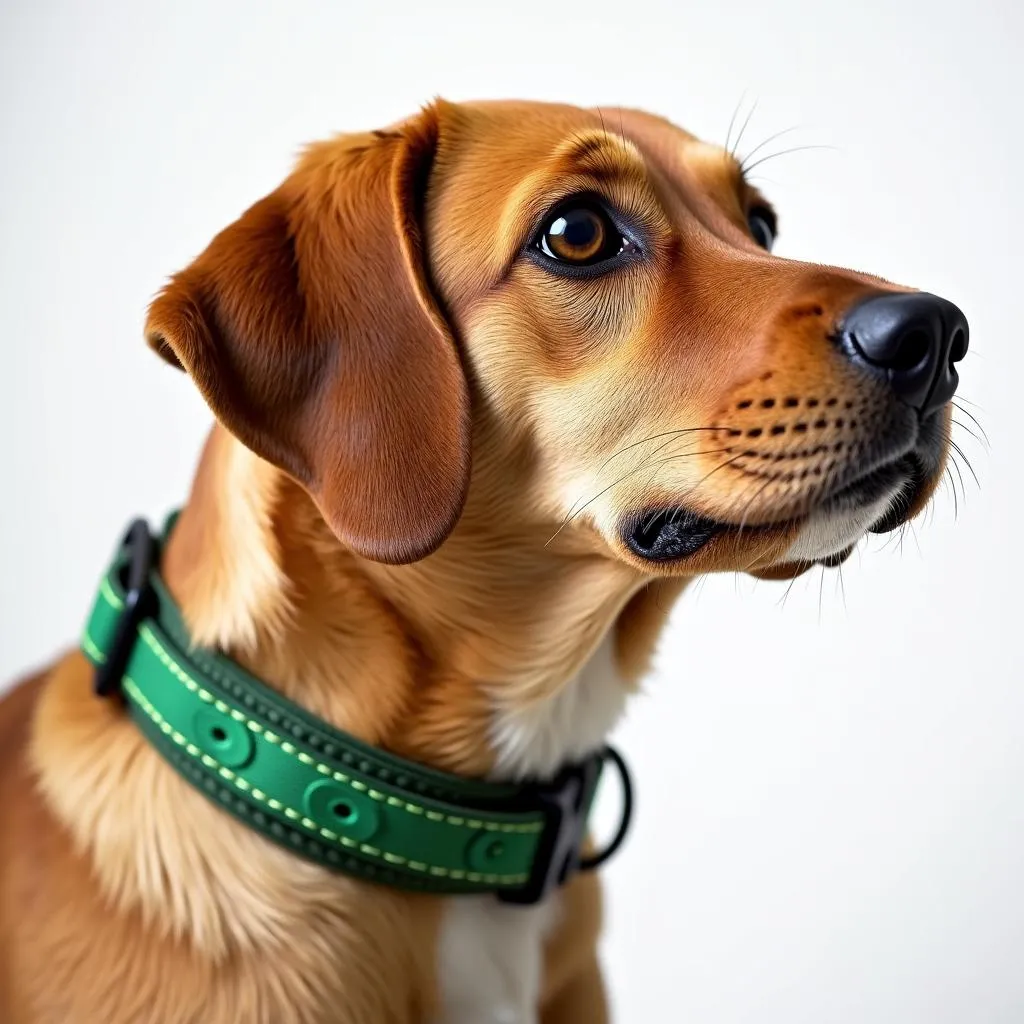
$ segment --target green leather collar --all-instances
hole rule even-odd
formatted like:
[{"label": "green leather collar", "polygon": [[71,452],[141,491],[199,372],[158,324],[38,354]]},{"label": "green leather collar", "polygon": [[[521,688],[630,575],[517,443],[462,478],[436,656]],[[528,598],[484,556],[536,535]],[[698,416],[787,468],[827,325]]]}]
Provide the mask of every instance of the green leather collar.
[{"label": "green leather collar", "polygon": [[[440,772],[369,746],[321,721],[260,682],[224,655],[192,645],[180,614],[157,572],[161,544],[142,519],[134,521],[100,585],[82,640],[82,650],[96,668],[96,693],[120,697],[148,740],[174,768],[216,803],[262,835],[328,868],[398,888],[444,893],[496,892],[507,902],[535,903],[576,871],[597,866],[619,846],[629,825],[631,804],[628,774],[620,756],[611,747],[564,771],[553,783],[509,785],[472,780]],[[626,797],[625,812],[614,840],[600,855],[585,860],[580,854],[587,818],[604,761],[611,759],[621,773]],[[175,520],[172,515],[164,532],[165,539]]]}]

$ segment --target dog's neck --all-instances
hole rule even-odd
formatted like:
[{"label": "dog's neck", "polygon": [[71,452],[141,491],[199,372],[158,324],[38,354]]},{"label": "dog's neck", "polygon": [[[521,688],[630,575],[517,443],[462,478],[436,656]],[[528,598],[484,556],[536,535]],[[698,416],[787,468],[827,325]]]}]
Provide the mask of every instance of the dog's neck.
[{"label": "dog's neck", "polygon": [[[440,551],[415,565],[393,567],[365,561],[347,552],[328,530],[311,499],[279,471],[258,459],[218,427],[207,444],[190,501],[182,513],[164,559],[164,572],[197,642],[221,647],[268,683],[319,716],[371,743],[447,771],[478,776],[546,775],[599,745],[620,714],[625,697],[649,651],[655,629],[615,627],[624,609],[644,602],[643,579],[628,568],[577,545],[544,548],[545,537],[500,532],[487,510],[475,509],[472,491],[462,522]],[[624,618],[649,620],[649,613]]]},{"label": "dog's neck", "polygon": [[[641,675],[681,580],[646,587],[614,565],[582,553],[529,553],[534,544],[499,543],[472,514],[439,552],[415,566],[389,568],[364,562],[344,551],[297,486],[217,428],[208,442],[192,493],[164,554],[162,571],[198,643],[220,647],[304,708],[365,740],[426,764],[466,775],[500,777],[543,776],[600,744],[620,713],[631,684]],[[350,928],[324,911],[357,902],[358,884],[291,856],[219,811],[166,764],[114,702],[96,700],[82,656],[62,662],[43,696],[33,729],[32,758],[44,797],[84,851],[111,906],[144,915],[219,961],[238,949],[269,948],[313,933],[340,957]],[[374,892],[373,907],[402,906],[397,894]]]}]

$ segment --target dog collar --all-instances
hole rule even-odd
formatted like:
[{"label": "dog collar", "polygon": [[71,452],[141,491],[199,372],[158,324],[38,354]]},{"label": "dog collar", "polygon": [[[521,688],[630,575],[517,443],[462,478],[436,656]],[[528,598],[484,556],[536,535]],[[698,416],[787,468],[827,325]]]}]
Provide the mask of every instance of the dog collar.
[{"label": "dog collar", "polygon": [[[578,870],[591,870],[614,853],[624,839],[631,816],[631,781],[621,756],[611,747],[563,770],[552,783],[509,785],[468,779],[438,771],[370,746],[324,722],[272,690],[224,655],[192,645],[183,618],[158,574],[159,552],[175,521],[171,515],[161,540],[152,535],[144,519],[133,522],[100,584],[82,639],[83,652],[96,668],[95,689],[98,696],[119,696],[146,738],[177,771],[215,803],[270,840],[328,868],[372,882],[432,893],[496,893],[507,903],[536,903]],[[618,831],[605,850],[589,858],[581,853],[590,808],[605,761],[611,761],[621,775],[625,800]]]}]

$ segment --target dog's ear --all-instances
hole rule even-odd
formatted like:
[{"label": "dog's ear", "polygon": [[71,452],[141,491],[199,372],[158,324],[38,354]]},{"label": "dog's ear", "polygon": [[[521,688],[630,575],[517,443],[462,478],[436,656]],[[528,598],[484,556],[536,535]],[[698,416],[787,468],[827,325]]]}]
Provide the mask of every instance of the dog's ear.
[{"label": "dog's ear", "polygon": [[425,556],[447,538],[461,511],[468,479],[470,451],[468,390],[452,334],[429,289],[419,215],[438,133],[437,113],[431,108],[393,130],[342,138],[310,148],[286,182],[216,237],[192,265],[174,277],[151,305],[145,331],[151,347],[191,376],[218,419],[249,448],[288,472],[307,488],[336,536],[358,553],[381,562],[402,563]]}]

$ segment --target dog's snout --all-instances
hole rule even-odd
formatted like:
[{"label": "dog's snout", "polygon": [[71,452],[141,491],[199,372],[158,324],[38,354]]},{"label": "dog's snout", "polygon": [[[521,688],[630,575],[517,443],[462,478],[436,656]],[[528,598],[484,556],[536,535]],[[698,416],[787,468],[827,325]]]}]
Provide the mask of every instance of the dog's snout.
[{"label": "dog's snout", "polygon": [[955,393],[959,380],[955,364],[965,357],[968,346],[968,323],[960,309],[948,300],[924,292],[874,295],[860,302],[847,311],[840,326],[839,336],[850,356],[855,360],[885,374],[894,393],[905,403],[927,417],[945,405]]}]

